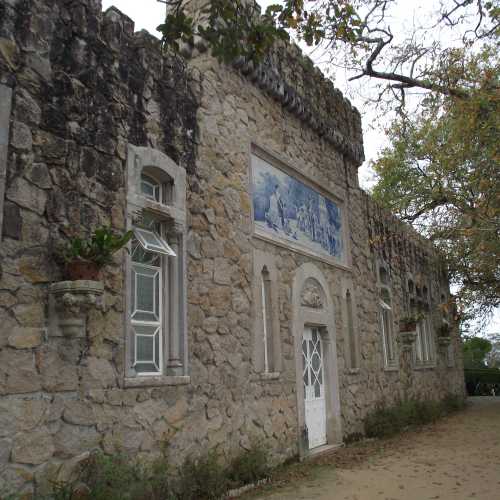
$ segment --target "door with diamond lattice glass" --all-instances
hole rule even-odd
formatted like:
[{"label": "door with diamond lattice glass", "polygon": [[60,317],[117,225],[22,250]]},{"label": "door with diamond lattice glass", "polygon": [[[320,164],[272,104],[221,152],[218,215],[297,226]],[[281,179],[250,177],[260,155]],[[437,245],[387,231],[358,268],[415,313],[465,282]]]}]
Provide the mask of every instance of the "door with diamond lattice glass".
[{"label": "door with diamond lattice glass", "polygon": [[305,422],[307,429],[308,440],[310,449],[326,444],[327,440],[326,435],[326,414],[325,393],[323,361],[323,349],[320,332],[318,328],[305,327],[302,345],[303,369],[303,375],[305,406]]}]

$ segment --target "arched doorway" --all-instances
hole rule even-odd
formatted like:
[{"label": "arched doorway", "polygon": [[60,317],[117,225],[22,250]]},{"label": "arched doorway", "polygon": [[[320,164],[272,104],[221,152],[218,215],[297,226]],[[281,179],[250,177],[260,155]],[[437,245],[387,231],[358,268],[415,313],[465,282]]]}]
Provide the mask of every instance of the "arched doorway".
[{"label": "arched doorway", "polygon": [[336,343],[334,324],[334,310],[327,282],[320,270],[310,262],[297,269],[294,279],[292,293],[293,318],[292,323],[296,361],[297,404],[299,453],[303,456],[322,450],[326,446],[335,446],[342,442]]}]

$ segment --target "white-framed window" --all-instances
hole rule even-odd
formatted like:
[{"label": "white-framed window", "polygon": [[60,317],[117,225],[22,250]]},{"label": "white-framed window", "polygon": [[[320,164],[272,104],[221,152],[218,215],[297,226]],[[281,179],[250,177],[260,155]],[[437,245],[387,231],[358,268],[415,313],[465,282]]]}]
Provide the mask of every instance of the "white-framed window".
[{"label": "white-framed window", "polygon": [[382,344],[384,365],[386,369],[396,368],[398,365],[398,361],[396,345],[396,341],[394,333],[391,286],[390,278],[390,274],[387,266],[380,264],[378,268],[379,309],[379,320]]},{"label": "white-framed window", "polygon": [[143,173],[141,176],[141,182],[140,180],[141,188],[141,192],[144,196],[152,201],[155,201],[160,203],[163,201],[162,190],[162,184],[152,176]]},{"label": "white-framed window", "polygon": [[347,369],[356,371],[359,367],[360,363],[360,352],[359,325],[357,321],[356,314],[355,288],[353,282],[348,279],[343,279],[341,284],[343,300],[342,307],[342,312],[344,336],[344,347],[345,365]]},{"label": "white-framed window", "polygon": [[391,305],[380,299],[379,316],[380,314],[380,326],[382,338],[384,361],[384,367],[389,368],[397,366],[396,349],[395,344]]},{"label": "white-framed window", "polygon": [[430,317],[426,314],[417,324],[416,330],[417,336],[415,344],[415,360],[417,364],[424,365],[428,365],[434,363],[435,359],[435,341],[432,329],[430,323]]},{"label": "white-framed window", "polygon": [[435,365],[436,355],[436,340],[432,325],[432,320],[430,310],[430,294],[427,286],[419,282],[415,283],[411,277],[408,281],[407,291],[409,300],[409,306],[411,313],[418,313],[421,317],[416,326],[416,338],[413,350],[413,359],[416,367],[431,367]]},{"label": "white-framed window", "polygon": [[171,380],[169,376],[187,376],[187,350],[185,290],[185,251],[184,247],[186,171],[162,153],[156,150],[129,145],[128,159],[127,225],[134,233],[127,262],[127,289],[126,368],[125,372],[126,382],[132,384],[134,379],[147,382],[152,376],[167,383]]},{"label": "white-framed window", "polygon": [[165,285],[168,280],[168,267],[167,256],[176,257],[175,253],[164,239],[154,231],[135,227],[131,248],[131,261],[130,310],[131,332],[133,337],[132,348],[132,368],[138,375],[157,374],[163,374],[163,355],[165,335],[165,319],[164,308],[168,301],[168,289]]}]

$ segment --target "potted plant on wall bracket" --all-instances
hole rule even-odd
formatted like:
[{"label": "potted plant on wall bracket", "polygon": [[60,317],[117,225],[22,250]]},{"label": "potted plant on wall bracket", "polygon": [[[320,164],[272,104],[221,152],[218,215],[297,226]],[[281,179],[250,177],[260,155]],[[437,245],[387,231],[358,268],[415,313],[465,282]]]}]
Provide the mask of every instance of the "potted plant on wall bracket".
[{"label": "potted plant on wall bracket", "polygon": [[99,280],[102,267],[111,263],[113,254],[127,245],[133,235],[133,231],[128,231],[123,234],[114,233],[110,227],[102,227],[95,230],[89,239],[83,239],[78,237],[72,238],[63,253],[66,274],[69,280]]},{"label": "potted plant on wall bracket", "polygon": [[102,297],[104,290],[104,285],[100,278],[101,269],[112,262],[112,258],[115,253],[126,246],[132,237],[134,232],[129,231],[122,234],[114,233],[110,227],[102,227],[95,230],[87,240],[78,237],[72,238],[60,254],[63,260],[66,280],[51,284],[49,300],[49,332],[51,336],[78,337],[84,337],[86,330],[86,319],[91,308],[102,309]]},{"label": "potted plant on wall bracket", "polygon": [[400,337],[402,342],[404,346],[411,346],[416,339],[417,334],[416,331],[418,322],[422,319],[422,313],[415,313],[417,314],[412,314],[402,317],[399,322]]},{"label": "potted plant on wall bracket", "polygon": [[401,318],[400,317],[399,326],[400,332],[416,332],[416,327],[418,323],[424,316],[420,313],[416,313],[414,314],[410,314]]}]

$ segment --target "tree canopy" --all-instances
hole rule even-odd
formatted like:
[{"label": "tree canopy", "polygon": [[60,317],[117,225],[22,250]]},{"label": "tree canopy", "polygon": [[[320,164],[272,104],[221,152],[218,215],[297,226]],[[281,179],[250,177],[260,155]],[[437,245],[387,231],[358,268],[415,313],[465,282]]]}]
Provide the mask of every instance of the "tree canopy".
[{"label": "tree canopy", "polygon": [[395,118],[386,131],[391,143],[372,164],[379,180],[373,192],[376,199],[433,240],[446,258],[452,280],[460,288],[459,297],[462,307],[471,316],[484,316],[500,305],[500,178],[498,140],[499,134],[499,79],[498,36],[500,32],[500,0],[438,0],[432,13],[401,22],[401,5],[412,11],[400,0],[285,0],[269,6],[262,16],[252,0],[210,0],[201,11],[192,8],[195,0],[166,0],[169,14],[161,27],[166,45],[195,44],[204,38],[217,58],[229,62],[240,57],[260,62],[277,39],[294,38],[319,50],[327,65],[348,69],[351,82],[366,79],[373,83],[367,101],[393,109]]},{"label": "tree canopy", "polygon": [[459,72],[461,80],[468,83],[468,98],[436,93],[429,94],[412,115],[400,115],[388,129],[390,144],[372,165],[379,179],[372,193],[376,199],[432,239],[446,259],[452,282],[459,286],[462,309],[475,316],[484,316],[500,304],[500,186],[499,149],[500,115],[498,85],[498,57],[487,48],[476,54],[467,54],[458,50],[453,61],[449,63],[448,73]]},{"label": "tree canopy", "polygon": [[486,364],[485,362],[487,354],[491,351],[492,345],[490,341],[484,338],[478,337],[469,337],[464,339],[463,345],[464,361],[464,368],[486,368]]}]

